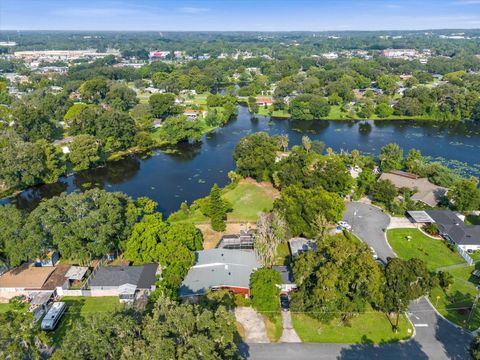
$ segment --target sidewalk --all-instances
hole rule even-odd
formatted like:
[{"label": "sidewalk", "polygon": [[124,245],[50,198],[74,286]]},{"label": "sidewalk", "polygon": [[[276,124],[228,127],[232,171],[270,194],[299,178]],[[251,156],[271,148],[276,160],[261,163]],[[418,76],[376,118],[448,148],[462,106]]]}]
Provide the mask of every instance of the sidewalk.
[{"label": "sidewalk", "polygon": [[301,340],[293,327],[291,316],[291,312],[289,311],[282,311],[283,332],[282,335],[279,340],[280,343],[299,343],[302,341]]}]

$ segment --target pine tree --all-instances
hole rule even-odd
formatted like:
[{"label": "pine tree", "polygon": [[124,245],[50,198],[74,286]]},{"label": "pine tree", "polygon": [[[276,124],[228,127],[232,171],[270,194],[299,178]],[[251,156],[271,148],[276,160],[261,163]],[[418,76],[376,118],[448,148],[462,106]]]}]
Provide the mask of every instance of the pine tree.
[{"label": "pine tree", "polygon": [[209,213],[211,220],[211,225],[213,230],[218,231],[224,231],[226,227],[225,220],[227,208],[224,202],[221,197],[221,191],[217,184],[214,184],[211,190],[209,200]]}]

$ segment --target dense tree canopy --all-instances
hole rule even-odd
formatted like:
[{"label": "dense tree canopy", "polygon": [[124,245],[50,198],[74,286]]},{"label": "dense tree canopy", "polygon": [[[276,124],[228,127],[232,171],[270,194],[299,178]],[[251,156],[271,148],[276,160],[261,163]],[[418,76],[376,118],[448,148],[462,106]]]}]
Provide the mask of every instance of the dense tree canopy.
[{"label": "dense tree canopy", "polygon": [[279,301],[280,289],[277,285],[282,284],[282,279],[280,273],[274,269],[262,268],[251,274],[250,284],[252,303],[253,307],[258,311],[267,313],[279,310]]},{"label": "dense tree canopy", "polygon": [[322,321],[328,322],[335,318],[340,318],[346,322],[356,313],[364,312],[368,305],[378,303],[381,299],[381,290],[383,283],[383,275],[380,267],[373,258],[370,249],[364,244],[355,238],[347,238],[341,234],[332,237],[328,237],[318,243],[318,251],[301,254],[295,261],[293,265],[294,276],[299,289],[292,297],[292,308],[297,311],[307,311],[309,315]]},{"label": "dense tree canopy", "polygon": [[254,178],[257,180],[267,180],[271,173],[275,160],[276,152],[279,148],[275,140],[262,131],[248,136],[240,140],[235,149],[233,155],[233,157],[236,163],[238,173],[244,176],[249,176]]},{"label": "dense tree canopy", "polygon": [[41,258],[45,256],[48,250],[57,249],[62,257],[79,261],[88,261],[94,257],[106,255],[110,251],[122,248],[137,218],[137,210],[130,198],[123,194],[94,189],[81,193],[64,194],[44,201],[34,210],[29,214],[21,233],[21,241],[7,253],[7,257],[18,259],[11,265],[17,265],[22,260]]},{"label": "dense tree canopy", "polygon": [[140,264],[154,262],[158,262],[162,267],[162,288],[168,296],[175,297],[177,289],[190,268],[194,263],[194,256],[193,251],[202,249],[202,236],[199,230],[191,223],[180,223],[172,224],[162,221],[161,213],[154,213],[152,214],[146,214],[141,221],[134,225],[132,233],[125,245],[126,250],[124,254],[125,258],[132,261],[136,264]]},{"label": "dense tree canopy", "polygon": [[316,237],[314,224],[315,220],[320,214],[326,221],[331,223],[339,221],[342,217],[345,207],[343,200],[339,195],[327,191],[321,188],[309,189],[303,189],[296,185],[283,188],[281,192],[281,198],[275,201],[274,207],[285,220],[293,236],[297,236]]}]

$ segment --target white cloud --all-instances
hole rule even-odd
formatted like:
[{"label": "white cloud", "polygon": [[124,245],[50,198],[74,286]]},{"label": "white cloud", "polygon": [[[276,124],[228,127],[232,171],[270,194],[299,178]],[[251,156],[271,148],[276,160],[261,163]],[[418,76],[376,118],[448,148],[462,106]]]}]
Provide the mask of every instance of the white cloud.
[{"label": "white cloud", "polygon": [[208,12],[209,10],[208,8],[192,7],[182,7],[175,9],[179,12],[189,14],[196,14]]}]

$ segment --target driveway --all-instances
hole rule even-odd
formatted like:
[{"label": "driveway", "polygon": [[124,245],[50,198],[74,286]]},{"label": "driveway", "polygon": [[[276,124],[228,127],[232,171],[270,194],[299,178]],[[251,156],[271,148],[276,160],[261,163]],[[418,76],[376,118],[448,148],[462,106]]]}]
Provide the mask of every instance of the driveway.
[{"label": "driveway", "polygon": [[279,340],[279,342],[284,343],[300,343],[301,341],[294,328],[293,328],[291,316],[291,312],[289,311],[282,311],[282,316],[283,330],[282,335]]},{"label": "driveway", "polygon": [[[407,341],[381,345],[367,344],[311,344],[306,343],[298,344],[243,344],[239,346],[241,354],[246,358],[262,360],[273,359],[279,360],[306,359],[346,359],[373,360],[387,359],[391,360],[404,359],[433,359],[437,360],[450,359],[458,360],[469,359],[468,347],[472,338],[471,334],[455,326],[437,314],[435,310],[426,298],[422,298],[417,301],[411,303],[409,307],[409,317],[415,328],[416,333],[414,337]],[[346,218],[354,227],[353,232],[375,249],[378,255],[385,259],[395,256],[393,250],[389,247],[383,230],[389,225],[389,218],[379,209],[366,204],[350,203],[347,207],[347,214]],[[356,209],[355,220],[353,214]]]},{"label": "driveway", "polygon": [[235,315],[236,319],[243,327],[245,331],[245,337],[244,341],[247,343],[269,343],[269,341],[266,330],[264,319],[260,314],[250,307],[236,307],[235,310]]},{"label": "driveway", "polygon": [[388,257],[394,257],[395,255],[393,251],[387,243],[383,229],[387,229],[390,222],[390,217],[378,208],[370,205],[355,202],[347,203],[347,209],[344,215],[344,220],[348,222],[352,227],[352,232],[354,233],[366,243],[375,249],[378,257],[386,261]]}]

